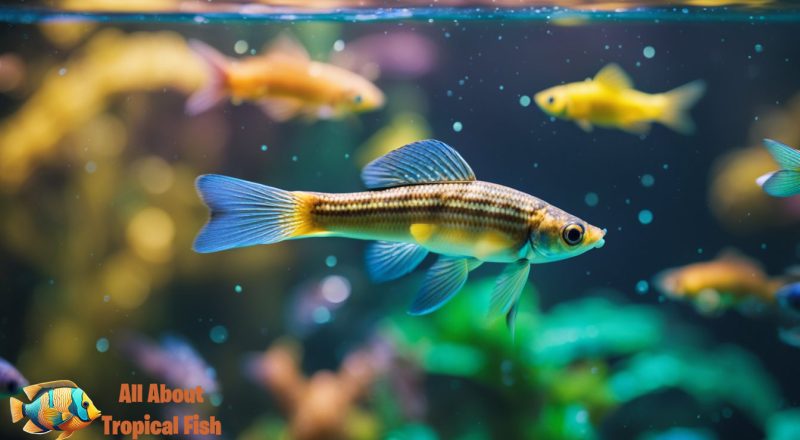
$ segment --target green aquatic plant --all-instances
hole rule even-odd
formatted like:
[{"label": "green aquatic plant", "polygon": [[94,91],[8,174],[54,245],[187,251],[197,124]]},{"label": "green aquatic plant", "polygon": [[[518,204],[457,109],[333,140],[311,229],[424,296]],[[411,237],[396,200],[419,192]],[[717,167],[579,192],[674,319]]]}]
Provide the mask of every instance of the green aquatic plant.
[{"label": "green aquatic plant", "polygon": [[[567,301],[545,312],[538,307],[535,290],[528,286],[522,297],[515,340],[501,320],[490,320],[485,316],[493,281],[480,280],[470,284],[440,312],[422,319],[398,314],[387,321],[383,329],[398,345],[400,352],[417,359],[427,375],[457,377],[480,384],[505,399],[507,426],[497,427],[497,431],[516,438],[557,439],[595,439],[608,416],[623,405],[634,404],[636,399],[668,389],[682,390],[705,407],[732,405],[747,413],[758,424],[763,424],[779,405],[779,393],[768,374],[753,356],[738,347],[727,346],[711,350],[701,349],[697,338],[680,324],[670,323],[670,338],[666,338],[665,313],[657,307],[611,301],[608,295]],[[672,348],[676,334],[689,334],[678,348]]]}]

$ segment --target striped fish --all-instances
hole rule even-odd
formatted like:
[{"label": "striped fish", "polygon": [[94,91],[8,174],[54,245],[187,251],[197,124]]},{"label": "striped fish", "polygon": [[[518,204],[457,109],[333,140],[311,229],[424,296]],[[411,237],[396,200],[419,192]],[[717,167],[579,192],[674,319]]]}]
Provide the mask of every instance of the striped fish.
[{"label": "striped fish", "polygon": [[26,404],[15,398],[10,399],[12,422],[16,423],[24,418],[30,419],[22,429],[26,432],[34,434],[42,434],[52,431],[63,431],[55,440],[62,440],[68,438],[76,431],[86,427],[101,414],[86,393],[71,381],[62,380],[31,385],[24,388],[25,393],[31,403]]},{"label": "striped fish", "polygon": [[367,270],[375,281],[394,280],[414,270],[430,252],[440,255],[428,272],[422,286],[408,312],[415,315],[427,314],[441,307],[463,287],[470,272],[484,262],[508,264],[497,281],[490,305],[490,314],[505,314],[512,329],[520,294],[527,280],[531,264],[550,262],[572,257],[604,244],[604,231],[535,197],[507,187],[477,180],[471,168],[455,150],[440,141],[426,140],[403,146],[368,164],[362,172],[362,180],[370,191],[338,194],[313,192],[287,191],[220,175],[202,175],[195,182],[200,196],[211,212],[211,218],[196,238],[193,249],[202,253],[308,237],[343,237],[376,241],[367,250]]}]

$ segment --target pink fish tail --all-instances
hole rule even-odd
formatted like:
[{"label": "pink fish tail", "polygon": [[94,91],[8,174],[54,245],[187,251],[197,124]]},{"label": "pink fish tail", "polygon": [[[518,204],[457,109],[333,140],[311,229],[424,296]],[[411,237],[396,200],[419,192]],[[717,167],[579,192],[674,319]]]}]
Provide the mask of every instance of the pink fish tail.
[{"label": "pink fish tail", "polygon": [[226,57],[218,51],[205,43],[198,40],[190,40],[188,43],[192,51],[204,62],[207,72],[207,77],[206,84],[190,96],[186,103],[185,109],[187,114],[191,115],[195,115],[206,111],[213,107],[225,98],[225,86],[227,75],[227,69],[228,61]]}]

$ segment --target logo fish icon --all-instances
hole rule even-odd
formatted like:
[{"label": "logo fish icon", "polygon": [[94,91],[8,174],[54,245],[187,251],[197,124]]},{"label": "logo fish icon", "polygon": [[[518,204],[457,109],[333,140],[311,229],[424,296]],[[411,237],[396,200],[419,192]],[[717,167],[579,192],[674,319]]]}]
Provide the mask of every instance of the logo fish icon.
[{"label": "logo fish icon", "polygon": [[75,431],[85,428],[101,415],[101,411],[97,409],[87,394],[74,383],[67,380],[61,380],[27,386],[23,390],[31,402],[26,404],[15,398],[10,398],[10,405],[12,420],[15,423],[25,418],[30,419],[22,429],[26,432],[34,434],[42,434],[52,431],[63,431],[56,440],[68,439]]}]

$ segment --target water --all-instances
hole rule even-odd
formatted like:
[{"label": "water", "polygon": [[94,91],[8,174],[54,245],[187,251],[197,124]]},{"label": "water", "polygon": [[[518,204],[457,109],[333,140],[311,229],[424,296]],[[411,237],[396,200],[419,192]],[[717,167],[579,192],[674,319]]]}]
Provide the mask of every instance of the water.
[{"label": "water", "polygon": [[[799,428],[797,313],[769,302],[775,283],[788,283],[800,256],[800,200],[770,198],[754,183],[757,176],[778,168],[761,145],[763,137],[800,147],[800,11],[793,2],[678,3],[445,4],[249,4],[164,1],[137,8],[102,2],[6,5],[0,9],[0,354],[17,366],[31,383],[68,379],[77,383],[103,412],[117,421],[190,415],[220,419],[225,439],[290,438],[538,439],[791,438]],[[361,192],[360,171],[366,163],[402,143],[437,138],[456,148],[479,178],[532,194],[607,231],[604,246],[573,258],[532,267],[512,336],[503,319],[488,321],[485,314],[500,264],[485,264],[471,273],[465,289],[441,309],[425,317],[405,314],[433,257],[408,276],[381,285],[370,280],[364,262],[365,242],[341,238],[315,238],[200,255],[191,246],[208,216],[192,185],[198,174],[218,173],[296,191]],[[185,42],[198,39],[230,57],[254,56],[282,35],[291,35],[318,61],[334,60],[374,80],[387,99],[381,108],[328,120],[338,109],[318,108],[286,121],[267,116],[255,103],[226,100],[192,117],[185,112],[187,97],[207,82],[207,71]],[[535,94],[550,87],[591,78],[606,64],[618,63],[641,92],[660,93],[702,78],[707,92],[690,111],[696,132],[686,136],[657,123],[644,135],[599,126],[590,131],[541,111]],[[120,403],[121,385],[163,383],[175,388],[204,387],[208,398],[205,404]],[[712,278],[722,272],[724,289],[709,280],[691,296],[669,291],[670,268],[711,261],[719,266],[694,266]],[[30,437],[2,414],[0,434],[4,438]],[[104,438],[104,422],[98,419],[73,438]]]}]

